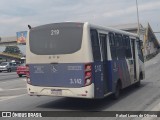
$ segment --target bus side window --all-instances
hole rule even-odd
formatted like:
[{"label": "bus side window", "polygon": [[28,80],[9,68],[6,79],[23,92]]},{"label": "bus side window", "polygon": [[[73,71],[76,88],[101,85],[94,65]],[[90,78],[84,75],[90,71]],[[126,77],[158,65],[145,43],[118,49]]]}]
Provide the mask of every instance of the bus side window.
[{"label": "bus side window", "polygon": [[113,60],[116,59],[117,59],[117,55],[116,46],[115,38],[114,34],[110,32],[109,35],[109,40],[110,46],[111,56]]},{"label": "bus side window", "polygon": [[127,42],[126,37],[129,37],[125,35],[123,35],[123,45],[126,49],[127,45]]},{"label": "bus side window", "polygon": [[142,53],[141,45],[144,45],[142,44],[141,43],[139,39],[137,40],[136,40],[138,52],[139,59],[143,62],[144,62],[143,51]]},{"label": "bus side window", "polygon": [[109,37],[110,41],[109,39],[110,46],[115,46],[115,42],[114,35],[113,33],[109,33]]},{"label": "bus side window", "polygon": [[129,36],[126,36],[125,41],[126,45],[125,50],[126,58],[129,58],[127,59],[132,58],[131,45]]},{"label": "bus side window", "polygon": [[117,42],[117,46],[118,46],[122,47],[123,45],[123,39],[121,34],[115,34],[116,42]]},{"label": "bus side window", "polygon": [[107,34],[104,34],[100,33],[99,35],[101,47],[102,57],[103,61],[107,60]]},{"label": "bus side window", "polygon": [[123,46],[123,39],[121,34],[117,34],[114,36],[116,36],[117,50],[117,56],[120,60],[121,59],[125,58],[125,50]]},{"label": "bus side window", "polygon": [[119,47],[120,46],[119,37],[118,39],[118,34],[115,34],[115,39],[116,47]]},{"label": "bus side window", "polygon": [[97,30],[93,29],[91,29],[90,32],[91,39],[92,49],[94,61],[101,61],[100,47],[99,43],[98,34]]}]

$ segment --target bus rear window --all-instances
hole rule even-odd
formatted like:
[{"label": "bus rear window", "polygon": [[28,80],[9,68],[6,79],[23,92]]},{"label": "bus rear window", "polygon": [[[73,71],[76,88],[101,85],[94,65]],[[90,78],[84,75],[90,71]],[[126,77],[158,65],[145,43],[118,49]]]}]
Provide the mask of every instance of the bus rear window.
[{"label": "bus rear window", "polygon": [[29,40],[30,48],[31,52],[38,55],[49,55],[66,54],[70,54],[78,51],[81,47],[83,31],[83,23],[57,23],[53,24],[50,24],[37,27],[31,29],[30,32]]}]

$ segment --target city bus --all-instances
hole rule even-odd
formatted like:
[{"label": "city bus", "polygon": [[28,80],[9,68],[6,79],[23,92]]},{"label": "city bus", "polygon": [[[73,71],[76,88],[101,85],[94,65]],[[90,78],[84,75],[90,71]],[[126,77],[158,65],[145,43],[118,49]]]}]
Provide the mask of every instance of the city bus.
[{"label": "city bus", "polygon": [[31,96],[59,96],[64,97],[85,98],[92,99],[103,98],[107,96],[112,94],[114,98],[118,98],[121,90],[131,85],[140,86],[141,80],[143,80],[145,76],[144,66],[144,62],[142,50],[142,43],[138,36],[135,34],[115,29],[108,27],[104,27],[91,24],[87,22],[86,23],[70,22],[63,22],[61,23],[56,23],[43,25],[35,27],[29,29],[28,34],[26,46],[26,54],[27,88],[28,94]]}]

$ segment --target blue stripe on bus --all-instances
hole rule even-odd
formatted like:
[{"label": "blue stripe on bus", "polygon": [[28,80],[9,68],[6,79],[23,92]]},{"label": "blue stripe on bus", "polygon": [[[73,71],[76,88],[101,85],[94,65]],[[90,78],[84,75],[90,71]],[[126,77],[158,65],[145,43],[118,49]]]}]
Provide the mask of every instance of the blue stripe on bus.
[{"label": "blue stripe on bus", "polygon": [[29,65],[30,73],[31,84],[37,86],[55,87],[71,87],[76,88],[85,86],[84,85],[84,64],[80,63],[62,63],[60,64],[31,64]]},{"label": "blue stripe on bus", "polygon": [[112,70],[112,61],[108,61],[108,76],[107,74],[109,83],[108,90],[108,92],[112,92],[113,84],[112,78],[113,80],[112,73],[113,75]]},{"label": "blue stripe on bus", "polygon": [[[85,75],[84,66],[86,65],[83,63],[62,63],[58,64],[31,64],[29,65],[30,73],[31,84],[36,86],[53,87],[62,87],[77,88],[84,87],[85,81],[84,79]],[[131,83],[130,80],[129,72],[126,60],[124,59],[122,60],[118,60],[106,61],[106,66],[103,66],[103,63],[101,62],[96,62],[92,63],[92,83],[94,83],[95,87],[94,89],[95,93],[95,98],[103,98],[104,96],[105,93],[106,95],[105,89],[107,89],[107,93],[110,92],[114,92],[115,90],[116,83],[118,79],[121,79],[124,84],[128,84],[129,85]],[[103,74],[106,74],[107,78],[106,77],[107,84],[105,85],[104,86],[105,82]],[[105,67],[107,68],[106,71],[102,71],[104,70],[103,67]]]},{"label": "blue stripe on bus", "polygon": [[[93,63],[94,69],[94,75],[95,91],[95,98],[103,98],[105,94],[110,93],[108,92],[113,92],[114,90],[114,82],[118,77],[116,71],[114,74],[113,68],[114,70],[113,63],[115,62],[111,61],[105,61],[106,63],[105,65],[107,66],[103,66],[103,63],[101,62],[95,62]],[[104,76],[102,75],[106,74],[106,79],[104,79]],[[105,69],[102,67],[106,67],[106,69]],[[107,92],[105,91],[106,89],[107,91]],[[104,71],[105,70],[107,71]]]},{"label": "blue stripe on bus", "polygon": [[94,62],[93,65],[94,66],[93,69],[94,81],[95,85],[94,83],[94,89],[95,93],[94,91],[95,97],[96,98],[103,98],[104,96],[104,92],[103,81],[105,80],[102,79],[103,67],[102,68],[103,64],[104,63],[97,61],[99,62]]},{"label": "blue stripe on bus", "polygon": [[112,68],[110,69],[112,74],[112,81],[111,79],[112,83],[112,92],[115,92],[116,84],[117,84],[117,80],[118,80],[120,79],[124,87],[129,86],[131,84],[130,75],[126,59],[121,59],[123,60],[113,60],[111,64],[112,64]]}]

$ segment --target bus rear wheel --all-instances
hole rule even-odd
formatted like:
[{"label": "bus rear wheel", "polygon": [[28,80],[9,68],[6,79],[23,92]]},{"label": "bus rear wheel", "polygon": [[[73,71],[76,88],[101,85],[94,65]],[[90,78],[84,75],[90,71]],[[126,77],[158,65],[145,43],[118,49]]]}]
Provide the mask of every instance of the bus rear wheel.
[{"label": "bus rear wheel", "polygon": [[136,84],[135,82],[135,87],[140,87],[141,85],[141,80],[139,80]]},{"label": "bus rear wheel", "polygon": [[143,75],[141,71],[139,78],[139,81],[135,83],[135,87],[137,87],[137,88],[141,86],[141,80],[143,80]]},{"label": "bus rear wheel", "polygon": [[119,81],[116,86],[115,93],[113,95],[113,99],[118,99],[120,95],[121,85]]}]

